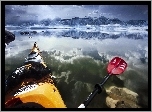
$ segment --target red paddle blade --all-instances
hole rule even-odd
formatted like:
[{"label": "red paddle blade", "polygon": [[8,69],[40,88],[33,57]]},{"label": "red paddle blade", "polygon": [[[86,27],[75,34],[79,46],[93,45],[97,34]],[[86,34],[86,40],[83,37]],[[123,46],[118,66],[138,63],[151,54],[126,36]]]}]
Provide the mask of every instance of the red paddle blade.
[{"label": "red paddle blade", "polygon": [[124,60],[119,57],[116,57],[112,59],[109,63],[107,69],[108,74],[112,74],[110,75],[114,74],[112,75],[118,75],[124,72],[127,66],[127,64]]}]

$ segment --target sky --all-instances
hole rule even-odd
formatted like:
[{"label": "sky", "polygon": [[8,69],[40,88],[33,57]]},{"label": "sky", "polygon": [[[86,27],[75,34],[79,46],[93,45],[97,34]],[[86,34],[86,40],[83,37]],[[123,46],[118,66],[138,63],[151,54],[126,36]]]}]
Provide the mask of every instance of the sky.
[{"label": "sky", "polygon": [[81,18],[89,16],[93,17],[97,17],[104,16],[108,18],[117,18],[123,21],[132,20],[148,20],[148,6],[146,5],[6,5],[5,8],[5,19],[7,22],[12,21],[16,22],[18,21],[31,20],[35,20],[39,21],[43,19],[49,18],[52,19],[57,18],[66,19],[70,19],[75,17],[79,17]]}]

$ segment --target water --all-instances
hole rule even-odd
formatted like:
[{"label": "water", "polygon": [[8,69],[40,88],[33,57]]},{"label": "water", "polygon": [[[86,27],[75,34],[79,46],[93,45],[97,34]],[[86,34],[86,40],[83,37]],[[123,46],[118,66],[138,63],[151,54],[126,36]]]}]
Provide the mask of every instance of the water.
[{"label": "water", "polygon": [[[47,66],[51,68],[54,76],[58,77],[57,82],[57,86],[65,103],[69,107],[78,107],[88,96],[93,89],[95,84],[100,82],[105,75],[107,74],[106,69],[108,63],[113,57],[118,56],[124,59],[128,64],[127,70],[121,75],[110,78],[104,87],[107,88],[114,85],[120,87],[125,87],[137,93],[140,98],[141,106],[146,107],[148,106],[148,98],[147,94],[148,90],[148,32],[139,27],[133,30],[129,28],[113,30],[109,29],[93,28],[78,28],[67,27],[69,28],[45,29],[25,29],[19,30],[7,28],[16,35],[16,39],[7,46],[5,50],[5,73],[6,77],[17,67],[18,67],[24,63],[26,56],[27,56],[35,41],[38,45],[46,62]],[[89,106],[91,108],[102,108],[107,107],[104,100],[106,95],[105,93],[100,93],[102,94],[96,96]],[[21,34],[25,31],[36,31],[35,33],[25,34]]]}]

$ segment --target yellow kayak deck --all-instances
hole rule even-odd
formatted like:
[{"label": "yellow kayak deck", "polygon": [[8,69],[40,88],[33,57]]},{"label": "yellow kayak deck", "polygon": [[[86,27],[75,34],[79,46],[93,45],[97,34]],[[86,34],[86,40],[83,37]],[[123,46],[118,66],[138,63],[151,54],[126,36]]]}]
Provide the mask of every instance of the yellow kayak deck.
[{"label": "yellow kayak deck", "polygon": [[[45,108],[66,108],[66,107],[58,90],[53,83],[49,82],[51,81],[53,82],[49,75],[48,76],[40,80],[34,81],[34,79],[29,79],[24,81],[26,82],[22,82],[22,84],[19,84],[21,85],[17,87],[12,90],[9,91],[5,96],[5,101],[6,108],[8,107],[12,107],[10,105],[11,100],[18,99],[19,99],[20,102],[25,103],[32,102],[37,103],[44,107]],[[28,84],[32,82],[33,84],[30,85]],[[19,92],[17,91],[20,90]],[[22,89],[23,88],[25,89]],[[11,104],[12,106],[12,103]]]}]

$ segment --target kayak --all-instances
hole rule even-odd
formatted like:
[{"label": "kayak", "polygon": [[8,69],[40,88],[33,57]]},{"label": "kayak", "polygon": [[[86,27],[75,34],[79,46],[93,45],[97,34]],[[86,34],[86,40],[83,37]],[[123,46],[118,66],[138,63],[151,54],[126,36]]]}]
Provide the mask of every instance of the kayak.
[{"label": "kayak", "polygon": [[17,68],[16,69],[13,73],[9,75],[7,79],[5,81],[5,108],[66,108],[66,106],[64,102],[58,89],[55,84],[55,79],[54,79],[51,71],[46,65],[44,61],[40,51],[38,47],[36,42],[35,42],[33,47],[27,57],[23,65]]}]

